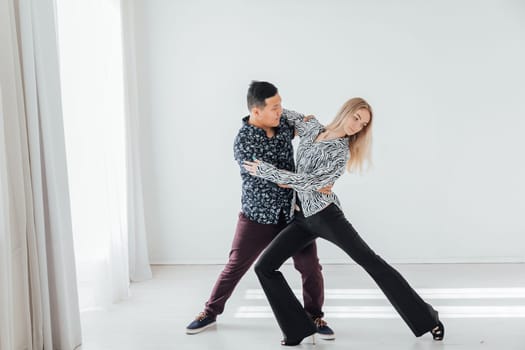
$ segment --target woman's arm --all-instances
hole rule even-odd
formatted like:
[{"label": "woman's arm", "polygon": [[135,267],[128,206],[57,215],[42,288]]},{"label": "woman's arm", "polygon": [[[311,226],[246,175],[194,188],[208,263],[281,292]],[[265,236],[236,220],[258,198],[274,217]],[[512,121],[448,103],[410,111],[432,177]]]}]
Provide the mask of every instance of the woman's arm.
[{"label": "woman's arm", "polygon": [[295,128],[296,132],[299,137],[303,137],[307,131],[311,129],[315,125],[322,125],[312,116],[306,116],[300,113],[287,109],[283,109],[282,116],[286,119],[288,123]]},{"label": "woman's arm", "polygon": [[280,169],[268,163],[261,161],[249,162],[244,162],[244,167],[250,174],[278,184],[288,185],[297,191],[302,192],[306,192],[317,191],[326,186],[331,185],[344,173],[347,160],[346,154],[339,154],[335,159],[317,168],[311,173],[296,173]]}]

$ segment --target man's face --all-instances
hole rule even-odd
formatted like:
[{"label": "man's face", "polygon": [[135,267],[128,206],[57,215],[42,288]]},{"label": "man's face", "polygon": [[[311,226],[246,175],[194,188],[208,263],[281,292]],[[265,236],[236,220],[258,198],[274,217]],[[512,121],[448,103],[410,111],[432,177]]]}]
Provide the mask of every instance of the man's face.
[{"label": "man's face", "polygon": [[279,126],[280,118],[282,113],[281,98],[278,93],[272,97],[265,99],[266,106],[263,108],[254,107],[252,110],[253,115],[256,117],[259,124],[264,127],[271,128]]}]

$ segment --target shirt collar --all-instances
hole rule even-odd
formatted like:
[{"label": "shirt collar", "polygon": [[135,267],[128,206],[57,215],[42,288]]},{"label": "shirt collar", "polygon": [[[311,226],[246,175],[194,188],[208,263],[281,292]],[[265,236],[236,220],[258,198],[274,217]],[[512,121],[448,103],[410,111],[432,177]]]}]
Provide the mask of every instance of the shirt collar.
[{"label": "shirt collar", "polygon": [[[243,128],[245,128],[253,131],[263,133],[266,137],[266,132],[262,129],[253,125],[249,124],[249,120],[250,116],[249,115],[242,118]],[[286,122],[285,118],[281,116],[279,124],[276,128],[276,136],[279,134],[281,129]]]}]

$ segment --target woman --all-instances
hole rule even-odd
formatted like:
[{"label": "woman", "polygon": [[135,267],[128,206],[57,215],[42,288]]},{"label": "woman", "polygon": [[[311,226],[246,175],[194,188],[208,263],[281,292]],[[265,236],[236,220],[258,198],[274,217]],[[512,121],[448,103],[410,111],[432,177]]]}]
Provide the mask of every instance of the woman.
[{"label": "woman", "polygon": [[286,113],[301,139],[297,152],[297,173],[278,169],[270,164],[261,161],[245,162],[244,166],[250,174],[296,190],[298,201],[294,221],[276,237],[256,264],[255,270],[279,324],[285,337],[281,345],[299,345],[304,338],[316,333],[316,327],[306,313],[278,269],[287,259],[319,237],[323,238],[337,245],[342,249],[372,277],[415,335],[419,337],[427,332],[431,332],[435,340],[442,340],[444,336],[444,327],[438,317],[438,313],[418,295],[398,272],[372,251],[346,219],[337,196],[332,192],[327,194],[316,191],[329,184],[333,184],[344,172],[347,167],[349,171],[360,170],[369,157],[372,120],[372,110],[369,104],[361,98],[354,98],[347,101],[330,124],[324,128],[315,118],[304,122],[304,116],[297,113]]}]

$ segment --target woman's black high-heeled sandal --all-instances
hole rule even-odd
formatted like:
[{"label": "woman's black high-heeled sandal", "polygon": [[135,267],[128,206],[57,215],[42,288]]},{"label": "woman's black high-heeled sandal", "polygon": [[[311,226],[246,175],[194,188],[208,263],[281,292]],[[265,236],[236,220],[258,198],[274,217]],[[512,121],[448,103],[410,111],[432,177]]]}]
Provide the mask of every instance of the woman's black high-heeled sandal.
[{"label": "woman's black high-heeled sandal", "polygon": [[295,346],[301,344],[302,341],[307,338],[310,338],[313,345],[315,345],[315,333],[303,339],[297,340],[291,340],[285,339],[281,341],[281,345],[284,346]]},{"label": "woman's black high-heeled sandal", "polygon": [[431,333],[435,341],[442,341],[444,337],[445,331],[444,326],[440,320],[438,324],[438,325],[431,330]]}]

